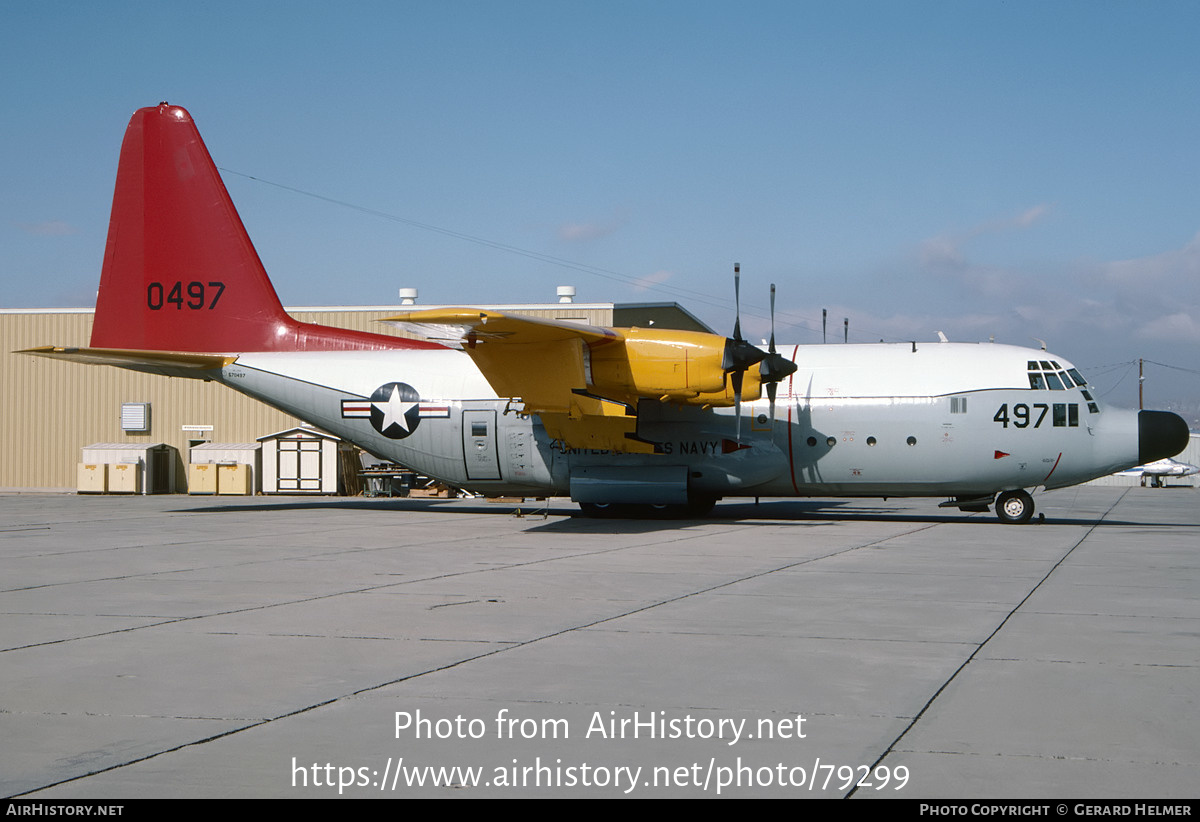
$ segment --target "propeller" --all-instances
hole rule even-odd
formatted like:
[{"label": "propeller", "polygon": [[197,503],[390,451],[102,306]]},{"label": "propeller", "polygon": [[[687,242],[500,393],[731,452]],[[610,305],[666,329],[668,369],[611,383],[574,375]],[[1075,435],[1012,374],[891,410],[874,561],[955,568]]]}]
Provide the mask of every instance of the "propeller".
[{"label": "propeller", "polygon": [[775,415],[775,405],[778,383],[789,376],[797,370],[797,365],[779,354],[776,349],[775,328],[775,305],[776,287],[773,282],[770,287],[770,304],[771,334],[769,344],[769,352],[760,363],[760,381],[766,385],[770,406],[770,414],[773,422]]},{"label": "propeller", "polygon": [[735,304],[735,322],[732,337],[726,339],[722,367],[730,376],[734,392],[736,427],[736,438],[740,443],[741,408],[744,373],[750,366],[759,365],[761,382],[766,384],[771,406],[771,415],[773,420],[777,383],[797,371],[797,366],[776,352],[774,324],[775,284],[771,285],[770,297],[771,313],[771,334],[768,354],[742,337],[740,327],[740,264],[734,264]]},{"label": "propeller", "polygon": [[760,349],[750,343],[741,336],[740,325],[740,264],[734,263],[735,294],[735,323],[732,338],[726,338],[723,355],[722,369],[730,375],[734,391],[736,426],[736,437],[740,443],[741,404],[743,380],[745,370],[761,362],[766,356]]}]

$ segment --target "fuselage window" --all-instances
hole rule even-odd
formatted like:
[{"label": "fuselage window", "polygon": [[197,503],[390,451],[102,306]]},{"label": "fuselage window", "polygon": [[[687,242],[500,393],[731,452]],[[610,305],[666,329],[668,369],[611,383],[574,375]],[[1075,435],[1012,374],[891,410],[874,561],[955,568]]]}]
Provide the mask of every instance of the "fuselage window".
[{"label": "fuselage window", "polygon": [[909,446],[915,446],[918,440],[913,436],[909,436],[906,441]]},{"label": "fuselage window", "polygon": [[1068,415],[1069,413],[1068,423],[1069,427],[1079,427],[1079,409],[1078,404],[1073,403],[1068,405]]},{"label": "fuselage window", "polygon": [[955,414],[962,414],[966,413],[967,399],[966,397],[950,397],[950,413]]}]

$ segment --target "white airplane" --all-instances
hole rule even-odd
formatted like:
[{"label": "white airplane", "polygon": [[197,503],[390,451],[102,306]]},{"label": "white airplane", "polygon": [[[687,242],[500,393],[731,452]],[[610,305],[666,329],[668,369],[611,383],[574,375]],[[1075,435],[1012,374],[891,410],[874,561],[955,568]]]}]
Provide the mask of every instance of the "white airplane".
[{"label": "white airplane", "polygon": [[1125,471],[1118,472],[1117,476],[1142,477],[1144,486],[1146,478],[1150,478],[1153,487],[1162,487],[1166,477],[1183,477],[1200,473],[1200,467],[1168,458],[1164,458],[1145,465],[1140,465]]},{"label": "white airplane", "polygon": [[394,321],[421,328],[445,344],[299,323],[285,313],[189,113],[165,103],[135,112],[124,137],[90,347],[29,349],[28,354],[220,382],[391,460],[455,486],[490,495],[568,495],[592,514],[668,511],[702,514],[724,496],[947,497],[942,506],[982,512],[992,505],[1005,522],[1026,522],[1035,508],[1028,489],[1064,487],[1176,454],[1188,443],[1187,425],[1174,413],[1103,408],[1071,363],[1042,351],[995,344],[924,343],[790,346],[759,348],[742,339],[737,322],[732,336],[655,329],[590,327],[468,308],[409,312]]}]

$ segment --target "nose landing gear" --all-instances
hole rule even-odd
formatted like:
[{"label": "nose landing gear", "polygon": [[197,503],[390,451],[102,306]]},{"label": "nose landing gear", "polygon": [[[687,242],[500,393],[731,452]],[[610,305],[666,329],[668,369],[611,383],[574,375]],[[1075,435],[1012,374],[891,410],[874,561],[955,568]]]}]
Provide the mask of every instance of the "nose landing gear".
[{"label": "nose landing gear", "polygon": [[1033,515],[1035,506],[1031,495],[1022,489],[1017,489],[998,494],[995,505],[995,511],[999,519],[1005,523],[1020,524],[1028,522]]}]

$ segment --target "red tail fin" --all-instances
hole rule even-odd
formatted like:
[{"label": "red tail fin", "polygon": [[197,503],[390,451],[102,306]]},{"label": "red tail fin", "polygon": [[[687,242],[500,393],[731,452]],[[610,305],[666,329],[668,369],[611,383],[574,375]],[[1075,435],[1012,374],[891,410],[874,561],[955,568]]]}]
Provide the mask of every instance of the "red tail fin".
[{"label": "red tail fin", "polygon": [[388,336],[332,328],[297,322],[285,313],[194,123],[186,109],[164,103],[137,111],[129,123],[122,147],[91,342],[91,347],[192,352],[225,352],[319,350],[355,350],[426,346],[430,344]]}]

